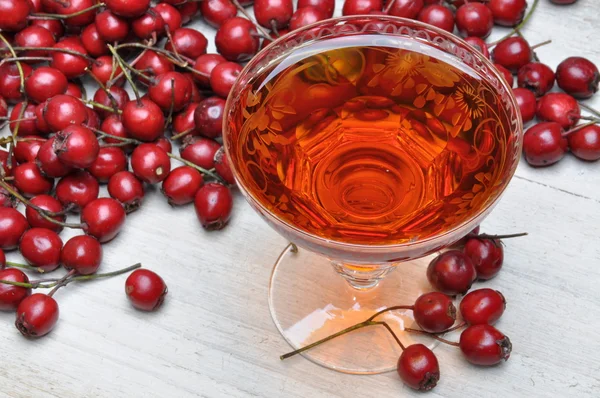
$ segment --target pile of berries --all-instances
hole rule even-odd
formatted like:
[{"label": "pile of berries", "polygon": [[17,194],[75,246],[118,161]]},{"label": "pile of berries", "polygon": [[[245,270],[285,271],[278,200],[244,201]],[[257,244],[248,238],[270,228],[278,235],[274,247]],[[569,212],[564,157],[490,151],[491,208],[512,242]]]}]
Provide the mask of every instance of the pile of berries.
[{"label": "pile of berries", "polygon": [[[507,360],[510,356],[512,345],[509,338],[493,326],[501,317],[506,307],[506,300],[500,292],[486,287],[468,292],[475,280],[485,281],[497,275],[503,265],[504,255],[502,239],[518,237],[527,234],[499,235],[479,234],[479,226],[452,247],[439,255],[430,262],[427,271],[428,280],[436,291],[423,294],[411,305],[399,305],[386,308],[374,314],[364,321],[335,334],[335,337],[367,326],[380,325],[385,327],[402,349],[397,365],[397,372],[404,383],[411,388],[427,392],[436,386],[440,378],[439,364],[436,355],[426,346],[418,343],[405,346],[388,324],[378,317],[386,312],[398,310],[412,310],[414,319],[420,329],[404,328],[405,332],[423,334],[447,344],[459,347],[465,359],[474,365],[491,366]],[[280,356],[285,359],[331,340],[332,335],[305,347]],[[444,339],[440,334],[461,330],[459,341],[455,342]],[[457,309],[453,302],[453,297],[464,294],[459,306],[459,321],[457,322]]]}]

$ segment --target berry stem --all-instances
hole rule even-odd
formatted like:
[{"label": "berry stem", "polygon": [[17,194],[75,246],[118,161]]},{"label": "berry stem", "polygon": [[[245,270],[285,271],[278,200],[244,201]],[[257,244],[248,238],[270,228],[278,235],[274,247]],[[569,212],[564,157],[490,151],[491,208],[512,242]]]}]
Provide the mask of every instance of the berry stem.
[{"label": "berry stem", "polygon": [[[17,120],[16,125],[13,132],[11,136],[12,140],[9,143],[7,162],[8,167],[12,169],[12,164],[14,148],[16,147],[17,143],[18,132],[21,124],[21,120],[23,120],[24,113],[28,105],[27,99],[21,103],[21,106]],[[18,62],[17,65],[21,65]]]},{"label": "berry stem", "polygon": [[579,125],[578,125],[567,131],[562,133],[562,136],[565,137],[586,127],[593,125],[598,124],[599,120],[598,119],[594,119],[586,123]]},{"label": "berry stem", "polygon": [[171,123],[174,109],[175,95],[175,79],[173,78],[172,77],[170,81],[171,85],[171,101],[168,116],[166,119],[164,127],[165,131]]},{"label": "berry stem", "polygon": [[389,12],[394,5],[396,1],[397,0],[391,0],[386,6],[383,12],[386,14],[389,14]]},{"label": "berry stem", "polygon": [[[275,37],[279,38],[280,36],[280,35],[277,28],[277,21],[274,19],[273,19],[269,22],[271,22],[271,29],[275,36]],[[394,1],[396,0],[392,0]]]},{"label": "berry stem", "polygon": [[475,236],[475,238],[484,239],[488,239],[492,240],[503,239],[513,238],[526,236],[528,235],[527,231],[522,233],[508,234],[501,235],[503,234],[497,235],[482,234]]},{"label": "berry stem", "polygon": [[171,43],[172,45],[173,53],[175,57],[178,61],[182,63],[186,63],[181,57],[177,50],[176,46],[172,38],[172,36],[169,28],[168,25],[165,25],[165,33],[167,37],[167,41]]},{"label": "berry stem", "polygon": [[186,67],[188,63],[193,63],[193,60],[190,59],[181,55],[179,56],[186,62],[182,63],[176,58],[174,53],[170,51],[161,48],[149,46],[149,45],[141,43],[137,43],[125,43],[117,45],[115,49],[127,48],[128,47],[140,48],[146,50],[151,50],[155,52],[163,55],[167,57],[171,62],[177,66],[184,68]]},{"label": "berry stem", "polygon": [[107,45],[114,58],[121,68],[122,72],[129,83],[136,97],[137,102],[141,105],[141,97],[136,85],[133,81],[130,74],[127,69],[126,64],[119,55],[115,48],[112,45],[108,44]]},{"label": "berry stem", "polygon": [[43,273],[45,272],[43,269],[25,264],[8,261],[6,261],[6,265],[15,268],[19,268],[31,271],[35,271],[39,273]]},{"label": "berry stem", "polygon": [[87,126],[91,130],[95,133],[101,136],[101,138],[110,138],[115,139],[121,141],[126,145],[133,144],[138,145],[142,143],[141,141],[131,138],[122,137],[106,133],[100,130]]},{"label": "berry stem", "polygon": [[49,62],[53,59],[49,57],[8,57],[10,58],[5,58],[1,61],[0,62],[0,66],[8,62],[14,62],[23,61],[21,62],[30,61]]},{"label": "berry stem", "polygon": [[412,306],[395,306],[389,307],[378,312],[373,315],[369,318],[366,320],[370,321],[382,314],[389,311],[400,310],[413,310],[414,308],[414,306],[410,305]]},{"label": "berry stem", "polygon": [[436,335],[422,330],[409,328],[405,328],[404,331],[414,333],[429,335],[431,337],[437,340],[446,344],[458,347],[459,343],[447,340]]},{"label": "berry stem", "polygon": [[385,322],[379,322],[367,320],[349,327],[331,335],[308,345],[293,351],[280,356],[280,360],[284,360],[293,356],[299,354],[331,340],[335,338],[359,329],[370,326],[379,325],[384,325],[392,334],[402,349],[404,349],[404,347],[393,331],[391,329]]},{"label": "berry stem", "polygon": [[600,117],[600,112],[593,108],[583,103],[579,103],[580,107],[593,114],[598,117]]},{"label": "berry stem", "polygon": [[105,93],[109,99],[111,103],[112,107],[112,111],[111,112],[115,113],[119,113],[118,105],[116,100],[110,91],[97,77],[93,74],[89,68],[86,68],[87,73]]},{"label": "berry stem", "polygon": [[72,269],[60,279],[56,282],[56,286],[48,293],[48,296],[51,297],[55,294],[57,290],[66,285],[66,281],[72,276],[76,274],[77,270]]},{"label": "berry stem", "polygon": [[68,54],[74,56],[80,57],[85,59],[89,62],[94,63],[97,61],[92,57],[91,57],[86,54],[71,50],[67,49],[50,47],[13,47],[15,51],[19,52],[20,51],[27,51],[32,50],[50,52],[58,52]]},{"label": "berry stem", "polygon": [[66,19],[78,16],[84,14],[88,12],[105,6],[105,3],[97,3],[97,4],[82,10],[69,14],[62,15],[62,14],[35,13],[32,13],[27,19]]},{"label": "berry stem", "polygon": [[167,153],[168,156],[185,164],[193,168],[194,168],[203,174],[209,175],[210,176],[218,181],[222,183],[225,183],[221,177],[217,174],[215,174],[212,170],[214,169],[208,170],[207,170],[197,165],[171,153]]},{"label": "berry stem", "polygon": [[92,106],[92,107],[96,107],[107,111],[119,114],[123,113],[122,112],[122,110],[113,108],[100,103],[96,102],[92,100],[88,100],[84,102]]},{"label": "berry stem", "polygon": [[68,223],[59,221],[51,217],[49,214],[56,216],[61,214],[50,212],[32,203],[24,197],[3,180],[0,180],[0,186],[7,190],[9,193],[15,197],[25,205],[32,208],[38,212],[41,217],[54,224],[69,228],[78,229],[82,229],[84,225],[80,224]]},{"label": "berry stem", "polygon": [[[141,263],[135,263],[137,264],[115,271],[106,273],[98,274],[74,276],[62,282],[59,281],[62,279],[45,279],[29,282],[31,283],[9,281],[7,280],[0,280],[0,283],[5,284],[33,289],[40,288],[53,288],[63,282],[63,286],[76,281],[85,281],[116,276],[132,271],[141,267]],[[47,284],[42,283],[52,282]]]},{"label": "berry stem", "polygon": [[539,2],[539,0],[534,0],[532,7],[530,9],[527,14],[519,24],[513,28],[513,30],[506,35],[492,43],[490,43],[488,47],[492,48],[491,47],[496,45],[500,42],[510,37],[521,29],[528,21],[537,7]]},{"label": "berry stem", "polygon": [[195,130],[195,128],[191,128],[175,135],[171,136],[171,140],[176,140],[181,138],[189,134]]},{"label": "berry stem", "polygon": [[536,49],[546,45],[552,43],[552,40],[546,40],[546,41],[539,43],[530,47],[532,51]]}]

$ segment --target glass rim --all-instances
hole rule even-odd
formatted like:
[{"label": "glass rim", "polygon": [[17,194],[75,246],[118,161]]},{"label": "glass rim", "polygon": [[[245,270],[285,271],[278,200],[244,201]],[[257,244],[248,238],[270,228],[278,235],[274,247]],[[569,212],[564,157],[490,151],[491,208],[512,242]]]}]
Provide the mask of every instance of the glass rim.
[{"label": "glass rim", "polygon": [[[473,46],[458,36],[437,27],[415,20],[387,15],[354,15],[337,17],[319,21],[286,34],[274,40],[256,54],[243,68],[231,89],[231,93],[240,91],[241,82],[260,59],[260,54],[267,54],[277,45],[321,26],[339,22],[367,21],[371,23],[384,22],[403,24],[407,26],[425,29],[437,34],[444,38],[469,49],[469,53],[488,69],[498,80],[500,86],[506,91],[512,107],[516,110],[517,118],[516,130],[522,133],[523,129],[523,123],[517,101],[512,90],[500,72],[489,59]],[[294,225],[278,216],[250,194],[242,182],[235,167],[231,168],[239,189],[246,199],[259,208],[262,214],[307,240],[335,246],[343,250],[353,249],[367,251],[375,251],[396,250],[405,247],[412,248],[438,241],[442,241],[452,234],[479,219],[494,207],[503,195],[515,173],[521,157],[522,139],[519,139],[518,156],[507,177],[508,181],[498,192],[495,198],[485,205],[476,215],[465,221],[442,233],[425,238],[401,243],[379,244],[370,244],[350,243],[339,240],[329,239],[308,232]],[[223,146],[227,156],[231,158],[228,148],[227,142],[229,126],[228,118],[234,99],[238,98],[234,95],[228,95],[223,115]],[[385,31],[382,36],[394,34]],[[326,39],[326,35],[315,39]],[[297,47],[289,47],[288,52]],[[458,235],[456,240],[463,237]]]}]

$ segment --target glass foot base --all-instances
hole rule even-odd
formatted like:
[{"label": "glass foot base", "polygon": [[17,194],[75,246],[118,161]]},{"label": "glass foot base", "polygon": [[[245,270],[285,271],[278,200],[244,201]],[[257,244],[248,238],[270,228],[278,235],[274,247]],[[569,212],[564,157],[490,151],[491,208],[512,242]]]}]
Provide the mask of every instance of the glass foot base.
[{"label": "glass foot base", "polygon": [[[273,269],[269,289],[269,305],[272,318],[276,326],[293,350],[300,348],[367,319],[377,311],[395,305],[412,305],[419,295],[433,290],[426,277],[426,267],[435,255],[401,263],[374,288],[366,290],[353,289],[335,270],[329,260],[306,250],[300,249],[295,253],[289,251],[283,255]],[[360,329],[334,339],[300,354],[315,363],[340,372],[356,374],[375,374],[395,370],[401,350],[389,332],[381,324]],[[405,327],[418,328],[409,309],[381,314],[376,320],[386,321],[405,345],[421,343],[432,349],[439,343],[431,337],[403,331]],[[286,361],[298,360],[294,357]]]}]

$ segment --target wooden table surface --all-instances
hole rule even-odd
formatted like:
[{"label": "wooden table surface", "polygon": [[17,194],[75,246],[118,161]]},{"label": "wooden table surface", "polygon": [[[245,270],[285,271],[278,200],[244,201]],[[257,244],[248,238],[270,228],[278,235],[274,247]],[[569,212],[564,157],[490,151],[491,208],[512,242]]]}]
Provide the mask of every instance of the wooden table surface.
[{"label": "wooden table surface", "polygon": [[[14,313],[0,313],[0,396],[21,397],[372,397],[422,396],[403,386],[395,373],[370,376],[353,376],[324,369],[300,357],[282,363],[277,357],[290,349],[272,324],[267,305],[267,289],[271,266],[286,242],[265,224],[237,193],[233,219],[227,228],[219,232],[203,232],[191,206],[171,209],[159,191],[149,192],[142,209],[130,215],[119,237],[106,246],[102,270],[113,270],[138,262],[162,275],[170,289],[164,307],[156,313],[142,313],[133,309],[124,296],[124,277],[85,284],[73,284],[57,293],[62,317],[53,333],[36,341],[25,340],[14,327]],[[436,347],[442,374],[439,385],[428,397],[600,397],[600,288],[600,163],[584,163],[570,155],[558,164],[544,169],[533,169],[523,161],[501,202],[482,226],[485,231],[497,233],[527,231],[531,235],[507,242],[505,265],[500,275],[484,285],[501,290],[508,300],[507,310],[497,326],[511,338],[514,350],[508,363],[488,369],[468,365],[454,347]],[[532,44],[551,39],[553,43],[537,50],[542,61],[554,67],[567,56],[582,55],[600,65],[598,7],[596,0],[581,0],[573,6],[555,6],[543,0],[523,33]],[[212,39],[215,31],[199,22],[194,24]],[[20,260],[20,254],[10,253],[10,260]],[[506,31],[495,29],[493,39]],[[65,240],[71,234],[67,230],[61,234]],[[587,103],[600,105],[600,98]]]}]

